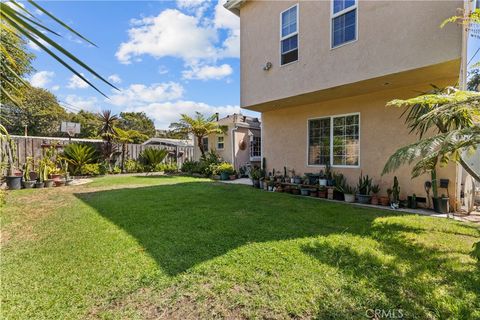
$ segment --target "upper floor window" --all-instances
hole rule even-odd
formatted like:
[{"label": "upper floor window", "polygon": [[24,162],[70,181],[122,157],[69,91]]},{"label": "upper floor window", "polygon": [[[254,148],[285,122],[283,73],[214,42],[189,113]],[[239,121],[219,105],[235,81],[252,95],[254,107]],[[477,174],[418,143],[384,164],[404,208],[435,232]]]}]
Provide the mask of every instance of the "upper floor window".
[{"label": "upper floor window", "polygon": [[223,150],[224,148],[224,136],[218,136],[217,139],[217,149],[219,150]]},{"label": "upper floor window", "polygon": [[332,32],[331,38],[332,44],[332,48],[336,47],[345,43],[356,40],[357,36],[357,0],[333,0],[332,9],[332,24],[331,28]]},{"label": "upper floor window", "polygon": [[281,29],[280,33],[281,43],[280,45],[281,49],[281,65],[296,61],[298,60],[298,4],[281,13]]},{"label": "upper floor window", "polygon": [[351,115],[346,115],[322,118],[309,120],[308,125],[308,165],[325,165],[329,163],[335,166],[358,166],[360,158],[360,121],[359,114],[353,114]]}]

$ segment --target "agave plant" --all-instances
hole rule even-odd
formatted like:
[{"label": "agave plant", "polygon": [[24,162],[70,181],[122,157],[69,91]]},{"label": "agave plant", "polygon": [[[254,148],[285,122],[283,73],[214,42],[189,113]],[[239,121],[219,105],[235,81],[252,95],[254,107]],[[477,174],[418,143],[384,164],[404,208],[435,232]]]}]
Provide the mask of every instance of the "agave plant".
[{"label": "agave plant", "polygon": [[159,164],[164,160],[168,153],[168,151],[164,149],[148,148],[147,148],[140,153],[140,160],[145,166],[148,170],[148,171],[152,171],[156,168],[154,167]]},{"label": "agave plant", "polygon": [[62,158],[67,161],[70,165],[69,167],[74,175],[79,173],[84,165],[94,162],[97,158],[95,149],[90,146],[82,144],[69,144],[64,150]]}]

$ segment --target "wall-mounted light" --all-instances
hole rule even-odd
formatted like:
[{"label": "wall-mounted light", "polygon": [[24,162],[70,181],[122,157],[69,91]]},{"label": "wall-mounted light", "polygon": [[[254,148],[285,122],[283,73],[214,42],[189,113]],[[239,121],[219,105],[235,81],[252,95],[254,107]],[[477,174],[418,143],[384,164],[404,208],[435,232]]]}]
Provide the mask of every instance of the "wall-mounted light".
[{"label": "wall-mounted light", "polygon": [[267,71],[271,69],[273,65],[272,64],[271,62],[267,62],[263,68],[264,71]]}]

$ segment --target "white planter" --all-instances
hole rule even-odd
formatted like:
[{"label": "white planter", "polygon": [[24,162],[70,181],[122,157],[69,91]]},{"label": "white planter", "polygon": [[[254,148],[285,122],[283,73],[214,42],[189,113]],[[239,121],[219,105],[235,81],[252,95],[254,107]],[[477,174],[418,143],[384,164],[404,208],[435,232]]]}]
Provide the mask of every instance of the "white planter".
[{"label": "white planter", "polygon": [[319,179],[319,185],[322,186],[327,186],[327,179]]},{"label": "white planter", "polygon": [[355,195],[353,194],[344,194],[345,203],[346,202],[351,203],[355,202]]}]

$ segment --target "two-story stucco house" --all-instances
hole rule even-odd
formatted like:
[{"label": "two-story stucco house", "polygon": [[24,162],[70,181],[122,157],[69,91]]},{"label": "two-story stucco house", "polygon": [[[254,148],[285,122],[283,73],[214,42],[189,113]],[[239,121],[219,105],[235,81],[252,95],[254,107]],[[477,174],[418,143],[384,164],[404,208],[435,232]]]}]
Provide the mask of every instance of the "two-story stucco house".
[{"label": "two-story stucco house", "polygon": [[[382,195],[392,184],[394,174],[399,177],[402,197],[414,194],[425,197],[424,182],[431,179],[427,175],[410,180],[411,167],[404,166],[393,174],[381,176],[382,169],[389,156],[400,147],[416,139],[404,125],[401,109],[385,108],[389,100],[409,98],[431,89],[430,84],[440,86],[455,85],[459,77],[462,37],[462,28],[452,24],[440,29],[443,20],[456,14],[458,9],[463,7],[463,1],[370,1],[348,0],[314,1],[254,1],[230,0],[224,6],[241,18],[241,108],[262,112],[262,157],[266,157],[267,169],[289,167],[299,173],[318,172],[329,163],[335,171],[343,173],[353,186],[361,173],[370,175],[381,187]],[[452,165],[438,170],[438,177],[450,180],[448,192],[452,200],[457,193],[457,167]],[[439,190],[446,194],[448,190]]]},{"label": "two-story stucco house", "polygon": [[[236,170],[243,166],[259,166],[261,159],[261,124],[258,118],[251,117],[240,114],[233,114],[217,120],[218,125],[224,128],[224,134],[212,134],[203,139],[204,146],[204,150],[216,152],[222,159],[232,164]],[[201,153],[195,138],[194,159],[199,160]]]}]

